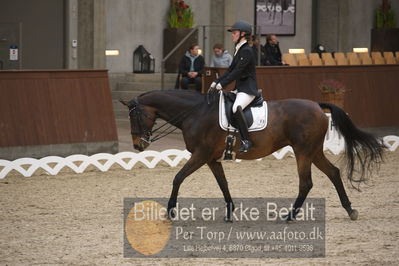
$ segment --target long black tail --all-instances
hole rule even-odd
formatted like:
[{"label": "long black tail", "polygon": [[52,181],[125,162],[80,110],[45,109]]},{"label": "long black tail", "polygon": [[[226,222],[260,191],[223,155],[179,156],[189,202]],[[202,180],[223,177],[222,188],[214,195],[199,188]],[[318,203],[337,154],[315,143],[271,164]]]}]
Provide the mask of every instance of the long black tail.
[{"label": "long black tail", "polygon": [[[378,167],[383,160],[383,154],[385,146],[381,140],[370,134],[363,131],[356,127],[345,112],[345,111],[333,104],[325,103],[319,103],[320,107],[329,109],[331,111],[332,121],[335,127],[342,136],[344,137],[346,146],[345,148],[347,169],[348,173],[348,178],[351,183],[355,188],[359,189],[359,184],[365,181],[368,173],[369,175],[376,166],[378,170]],[[360,174],[360,178],[354,178],[353,173],[355,170],[355,161],[358,161],[359,165],[358,169]],[[354,183],[358,183],[357,187],[354,186]]]}]

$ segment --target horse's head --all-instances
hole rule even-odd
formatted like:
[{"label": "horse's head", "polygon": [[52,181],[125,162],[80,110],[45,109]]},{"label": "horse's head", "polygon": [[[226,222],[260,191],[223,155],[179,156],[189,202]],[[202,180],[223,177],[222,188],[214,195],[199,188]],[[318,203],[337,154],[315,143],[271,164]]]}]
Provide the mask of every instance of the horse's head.
[{"label": "horse's head", "polygon": [[152,129],[155,123],[155,119],[156,117],[155,113],[155,109],[148,106],[142,105],[139,104],[137,99],[134,99],[128,102],[123,100],[120,100],[121,103],[128,107],[129,111],[129,115],[133,145],[136,150],[143,151],[150,145],[150,138],[152,134]]}]

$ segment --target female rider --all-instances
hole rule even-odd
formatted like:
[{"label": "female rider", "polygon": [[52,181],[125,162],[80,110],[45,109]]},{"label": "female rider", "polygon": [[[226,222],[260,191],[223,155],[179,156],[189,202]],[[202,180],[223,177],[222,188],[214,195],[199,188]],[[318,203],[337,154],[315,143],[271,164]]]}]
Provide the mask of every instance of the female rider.
[{"label": "female rider", "polygon": [[237,95],[233,107],[232,107],[234,115],[241,138],[242,143],[239,152],[247,152],[252,146],[249,136],[247,122],[243,113],[243,109],[249,105],[259,93],[257,89],[256,76],[255,68],[256,64],[255,57],[253,53],[253,50],[249,45],[247,41],[251,36],[252,28],[248,22],[242,21],[238,21],[227,31],[231,32],[232,40],[235,44],[235,51],[233,60],[227,71],[219,78],[212,83],[210,87],[220,90],[232,82],[236,80],[235,88]]}]

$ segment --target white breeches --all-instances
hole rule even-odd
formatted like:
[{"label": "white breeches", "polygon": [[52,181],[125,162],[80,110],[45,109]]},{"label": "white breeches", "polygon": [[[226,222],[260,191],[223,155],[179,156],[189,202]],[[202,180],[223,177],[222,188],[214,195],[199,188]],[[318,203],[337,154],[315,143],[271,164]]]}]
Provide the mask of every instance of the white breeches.
[{"label": "white breeches", "polygon": [[246,107],[254,100],[255,96],[253,95],[249,95],[245,93],[241,92],[238,92],[236,98],[236,99],[233,105],[232,109],[233,113],[236,113],[238,106],[241,106],[242,110],[243,109]]}]

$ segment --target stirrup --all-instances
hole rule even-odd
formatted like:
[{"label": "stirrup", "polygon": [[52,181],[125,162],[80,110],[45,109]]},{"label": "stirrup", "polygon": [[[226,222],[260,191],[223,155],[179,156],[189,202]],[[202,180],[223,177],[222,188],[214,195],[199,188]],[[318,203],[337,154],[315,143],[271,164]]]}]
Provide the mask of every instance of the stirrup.
[{"label": "stirrup", "polygon": [[252,145],[251,141],[247,140],[242,140],[242,142],[241,146],[238,151],[241,153],[245,153],[249,151],[249,150],[252,146]]}]

